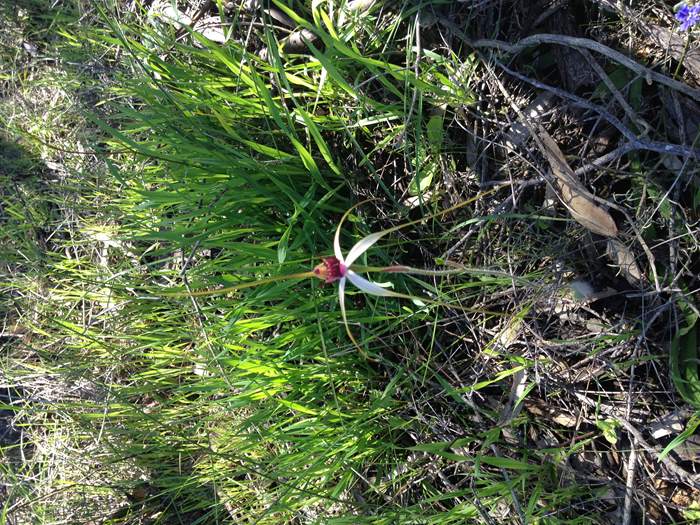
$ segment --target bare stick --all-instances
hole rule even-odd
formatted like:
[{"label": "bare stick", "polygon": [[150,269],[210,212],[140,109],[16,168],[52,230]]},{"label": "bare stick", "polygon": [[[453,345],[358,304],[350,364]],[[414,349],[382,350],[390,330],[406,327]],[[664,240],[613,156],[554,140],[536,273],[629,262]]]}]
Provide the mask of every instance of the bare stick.
[{"label": "bare stick", "polygon": [[633,488],[637,459],[637,453],[636,449],[637,441],[634,437],[631,441],[631,449],[628,457],[626,482],[625,491],[625,497],[623,511],[623,516],[622,525],[629,525],[631,520],[631,512],[632,504]]},{"label": "bare stick", "polygon": [[479,48],[496,48],[511,54],[517,54],[525,48],[541,44],[556,44],[576,48],[583,48],[600,53],[640,75],[648,80],[652,80],[683,93],[696,101],[700,101],[700,91],[640,64],[621,53],[613,49],[591,39],[551,34],[536,34],[524,38],[514,44],[496,40],[483,39],[469,42],[472,47]]},{"label": "bare stick", "polygon": [[495,65],[510,75],[529,84],[541,89],[548,91],[576,105],[595,112],[601,116],[617,129],[630,142],[633,148],[631,149],[652,151],[663,154],[671,154],[683,157],[690,157],[700,159],[700,149],[662,142],[640,140],[635,133],[628,128],[617,118],[604,108],[566,91],[543,83],[528,77],[512,70],[498,61],[494,61]]},{"label": "bare stick", "polygon": [[638,149],[635,144],[627,141],[626,143],[607,153],[591,161],[575,170],[575,175],[580,176],[597,169],[621,157],[630,152]]},{"label": "bare stick", "polygon": [[647,133],[648,133],[651,127],[645,120],[637,115],[637,114],[627,102],[615,85],[604,70],[587,49],[577,49],[584,57],[600,77],[603,82],[616,100],[624,110],[630,120],[636,124]]}]

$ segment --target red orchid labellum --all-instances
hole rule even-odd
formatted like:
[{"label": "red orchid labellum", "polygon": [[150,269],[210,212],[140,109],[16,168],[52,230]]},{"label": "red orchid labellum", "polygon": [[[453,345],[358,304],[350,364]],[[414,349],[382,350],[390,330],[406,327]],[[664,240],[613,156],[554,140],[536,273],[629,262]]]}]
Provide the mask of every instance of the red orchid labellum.
[{"label": "red orchid labellum", "polygon": [[332,283],[344,277],[347,271],[346,267],[339,259],[334,256],[323,258],[323,262],[316,266],[313,271],[315,276],[325,280],[326,283]]}]

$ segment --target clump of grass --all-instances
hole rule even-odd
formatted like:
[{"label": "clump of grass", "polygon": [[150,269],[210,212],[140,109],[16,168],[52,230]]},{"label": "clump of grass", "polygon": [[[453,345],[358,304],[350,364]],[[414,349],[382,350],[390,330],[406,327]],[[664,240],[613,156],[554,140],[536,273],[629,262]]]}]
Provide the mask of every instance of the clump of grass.
[{"label": "clump of grass", "polygon": [[[135,83],[125,79],[117,93],[125,101],[101,128],[112,136],[111,148],[138,154],[118,159],[119,206],[124,212],[121,242],[140,254],[137,267],[124,270],[108,282],[113,306],[119,313],[120,341],[95,329],[82,334],[76,327],[69,349],[78,361],[90,356],[91,364],[115,376],[102,437],[119,457],[131,457],[152,472],[149,503],[171,514],[212,520],[234,511],[243,520],[276,523],[300,519],[346,522],[460,522],[506,500],[522,500],[513,491],[539,478],[542,467],[522,456],[518,459],[492,457],[488,447],[477,446],[462,458],[481,472],[476,488],[461,488],[436,475],[424,481],[424,454],[447,453],[438,472],[457,459],[448,443],[425,445],[431,425],[402,393],[425,383],[446,384],[431,362],[406,366],[379,352],[404,344],[435,344],[434,329],[421,334],[420,324],[441,322],[437,310],[402,306],[383,300],[366,306],[352,300],[352,316],[368,330],[361,336],[378,367],[364,360],[343,335],[334,294],[318,290],[314,284],[282,281],[220,297],[148,299],[159,289],[205,290],[246,280],[308,270],[319,256],[330,253],[334,220],[347,206],[350,187],[332,154],[327,139],[343,132],[352,151],[361,151],[368,131],[347,129],[347,115],[329,110],[357,104],[377,126],[405,116],[414,86],[428,97],[433,90],[420,75],[384,60],[368,59],[325,34],[326,49],[288,63],[282,56],[273,56],[271,67],[235,43],[223,48],[197,38],[200,47],[170,41],[161,34],[148,34],[149,45],[169,51],[164,57],[142,44],[144,27],[124,24],[111,27],[139,74]],[[395,99],[391,104],[381,104],[364,90],[353,89],[348,80],[359,75],[380,79],[376,89]],[[480,443],[488,436],[464,420],[464,442]],[[511,286],[511,281],[484,278],[479,290]],[[453,283],[451,292],[470,302],[480,296]],[[398,134],[412,126],[414,116],[391,131]],[[551,490],[556,501],[576,494]],[[480,507],[461,498],[479,494]],[[455,97],[441,87],[435,96]],[[521,472],[511,479],[501,468]],[[485,314],[483,322],[493,322],[493,314]],[[500,439],[491,431],[491,444]]]}]

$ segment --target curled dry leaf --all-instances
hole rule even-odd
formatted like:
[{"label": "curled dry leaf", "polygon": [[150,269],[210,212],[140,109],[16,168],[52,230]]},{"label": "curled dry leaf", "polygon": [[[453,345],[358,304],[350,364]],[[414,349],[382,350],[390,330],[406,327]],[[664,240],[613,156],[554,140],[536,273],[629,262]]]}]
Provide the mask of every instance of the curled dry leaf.
[{"label": "curled dry leaf", "polygon": [[583,226],[592,232],[607,237],[613,237],[617,235],[617,227],[611,215],[605,210],[594,202],[590,193],[588,192],[579,184],[574,185],[558,179],[557,182],[558,195],[561,201],[566,207],[573,218]]},{"label": "curled dry leaf", "polygon": [[551,167],[552,173],[556,180],[556,187],[559,199],[566,207],[573,218],[583,226],[592,232],[607,237],[615,237],[618,231],[615,221],[609,213],[595,202],[593,195],[586,190],[576,178],[559,147],[545,130],[540,130],[538,134],[543,146],[543,150]]},{"label": "curled dry leaf", "polygon": [[193,29],[211,41],[220,44],[225,44],[227,40],[226,31],[226,27],[221,23],[221,19],[218,17],[207,17],[200,20],[195,24]]},{"label": "curled dry leaf", "polygon": [[153,3],[149,9],[148,16],[151,21],[160,21],[172,25],[178,29],[188,26],[192,23],[192,18],[187,14],[179,10],[168,2],[164,0],[161,0]]},{"label": "curled dry leaf", "polygon": [[308,29],[302,29],[295,31],[280,41],[283,52],[288,53],[299,53],[306,50],[306,42],[316,42],[318,39],[317,35]]},{"label": "curled dry leaf", "polygon": [[643,275],[636,262],[634,254],[622,243],[616,239],[609,239],[607,245],[607,250],[608,256],[615,266],[619,267],[622,274],[631,285],[638,285],[643,279]]}]

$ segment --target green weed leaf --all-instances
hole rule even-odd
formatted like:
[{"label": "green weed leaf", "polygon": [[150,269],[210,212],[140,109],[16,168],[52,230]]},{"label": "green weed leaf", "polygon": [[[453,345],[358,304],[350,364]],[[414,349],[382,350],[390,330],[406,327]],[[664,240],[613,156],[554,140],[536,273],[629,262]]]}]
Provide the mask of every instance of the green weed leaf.
[{"label": "green weed leaf", "polygon": [[684,431],[668,444],[660,454],[659,459],[661,460],[667,456],[672,450],[681,444],[692,435],[693,435],[700,424],[700,412],[696,412],[689,420]]},{"label": "green weed leaf", "polygon": [[687,304],[682,302],[680,306],[685,315],[686,322],[684,327],[680,329],[671,342],[670,357],[671,377],[675,387],[681,397],[696,409],[700,409],[700,376],[698,372],[698,364],[699,360],[697,334],[697,314]]}]

